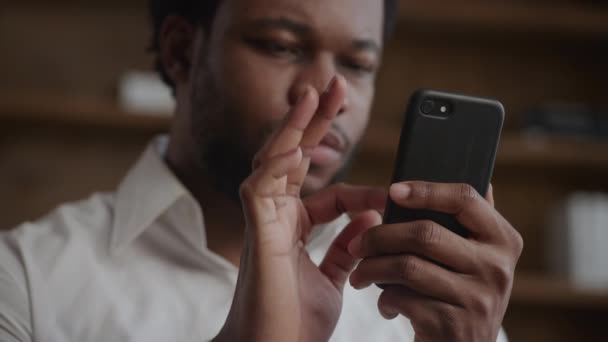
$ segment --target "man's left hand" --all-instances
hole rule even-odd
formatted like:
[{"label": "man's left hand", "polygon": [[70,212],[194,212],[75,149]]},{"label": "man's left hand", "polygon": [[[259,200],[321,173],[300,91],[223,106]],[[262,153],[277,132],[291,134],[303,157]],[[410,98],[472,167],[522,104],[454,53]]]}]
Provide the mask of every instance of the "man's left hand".
[{"label": "man's left hand", "polygon": [[382,284],[384,289],[378,301],[379,310],[385,318],[391,319],[401,314],[409,318],[415,330],[417,342],[428,341],[496,341],[511,293],[515,267],[523,248],[523,241],[519,233],[494,209],[491,194],[485,200],[472,186],[461,184],[443,184],[419,182],[409,182],[392,185],[390,192],[391,199],[402,208],[424,209],[453,214],[460,223],[470,231],[470,237],[464,238],[431,221],[422,221],[378,226],[366,231],[350,242],[349,247],[350,254],[363,259],[350,277],[351,284],[359,289],[375,284]]}]

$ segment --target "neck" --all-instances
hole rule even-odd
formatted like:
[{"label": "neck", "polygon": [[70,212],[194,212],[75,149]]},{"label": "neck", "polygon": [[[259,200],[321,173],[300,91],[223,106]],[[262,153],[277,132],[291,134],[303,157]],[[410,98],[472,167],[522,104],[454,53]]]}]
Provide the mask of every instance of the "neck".
[{"label": "neck", "polygon": [[238,267],[243,243],[245,223],[240,204],[225,194],[216,190],[212,178],[200,165],[196,165],[187,155],[194,155],[179,148],[180,144],[171,140],[167,155],[167,163],[177,177],[196,199],[202,209],[208,246],[210,250],[226,259],[233,264]]},{"label": "neck", "polygon": [[237,203],[232,199],[216,191],[210,190],[213,184],[205,184],[205,185],[198,183],[203,186],[194,191],[195,187],[186,186],[191,189],[192,193],[201,206],[204,215],[208,248],[212,251],[223,257],[238,267],[240,259],[244,236],[245,223],[240,203]]}]

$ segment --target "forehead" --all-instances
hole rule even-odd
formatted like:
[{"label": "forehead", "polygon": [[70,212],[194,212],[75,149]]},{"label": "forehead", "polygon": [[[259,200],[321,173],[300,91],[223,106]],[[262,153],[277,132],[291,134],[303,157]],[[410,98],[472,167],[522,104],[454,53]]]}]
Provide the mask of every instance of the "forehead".
[{"label": "forehead", "polygon": [[347,35],[352,37],[373,39],[381,41],[383,29],[384,13],[384,0],[225,0],[220,8],[220,12],[225,12],[233,20],[244,21],[267,17],[276,17],[292,19],[306,24],[314,30],[326,35]]}]

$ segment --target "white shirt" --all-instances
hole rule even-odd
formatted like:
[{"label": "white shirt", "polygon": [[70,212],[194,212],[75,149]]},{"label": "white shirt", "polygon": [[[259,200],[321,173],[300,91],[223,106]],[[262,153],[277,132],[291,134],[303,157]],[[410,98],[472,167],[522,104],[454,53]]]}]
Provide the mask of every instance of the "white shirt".
[{"label": "white shirt", "polygon": [[[168,169],[162,158],[167,142],[167,138],[159,137],[151,144],[120,185],[116,193],[95,195],[79,203],[63,205],[38,222],[23,224],[15,230],[0,234],[0,342],[48,341],[56,342],[119,341],[163,342],[174,341],[210,341],[219,332],[228,313],[236,283],[238,269],[207,248],[203,214],[197,202]],[[384,320],[378,312],[376,303],[380,290],[374,286],[360,292],[346,285],[343,311],[331,341],[413,341],[413,331],[408,319],[401,317],[391,321]],[[343,217],[325,227],[318,229],[307,247],[313,260],[319,262],[335,236],[346,224],[347,218]]]}]

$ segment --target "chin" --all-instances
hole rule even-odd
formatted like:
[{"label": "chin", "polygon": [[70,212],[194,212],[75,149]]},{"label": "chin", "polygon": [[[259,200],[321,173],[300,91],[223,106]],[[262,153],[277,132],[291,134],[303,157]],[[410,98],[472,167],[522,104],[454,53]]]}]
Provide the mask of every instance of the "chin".
[{"label": "chin", "polygon": [[308,196],[325,188],[331,184],[335,176],[335,172],[331,172],[326,168],[318,168],[312,167],[306,177],[303,184],[301,192],[301,196],[304,197]]},{"label": "chin", "polygon": [[301,196],[304,197],[308,196],[315,193],[322,189],[329,184],[326,182],[319,178],[315,176],[309,175],[306,176],[306,177],[301,190]]}]

